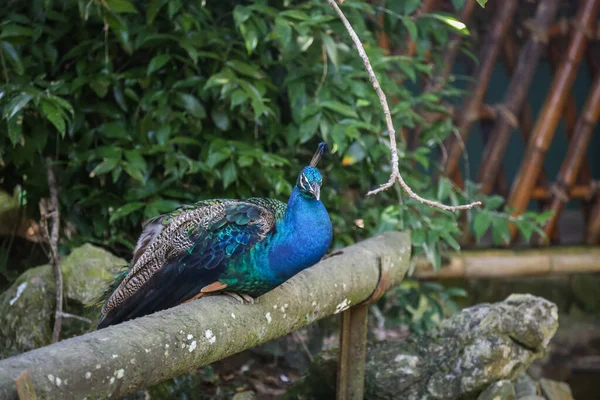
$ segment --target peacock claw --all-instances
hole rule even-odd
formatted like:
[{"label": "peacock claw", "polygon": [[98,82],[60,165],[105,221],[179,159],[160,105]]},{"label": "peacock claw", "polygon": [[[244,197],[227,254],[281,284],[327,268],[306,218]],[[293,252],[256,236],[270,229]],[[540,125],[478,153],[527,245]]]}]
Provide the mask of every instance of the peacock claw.
[{"label": "peacock claw", "polygon": [[241,304],[254,304],[255,300],[250,296],[246,294],[239,294],[231,292],[223,292],[223,294],[228,296],[234,299],[240,303]]}]

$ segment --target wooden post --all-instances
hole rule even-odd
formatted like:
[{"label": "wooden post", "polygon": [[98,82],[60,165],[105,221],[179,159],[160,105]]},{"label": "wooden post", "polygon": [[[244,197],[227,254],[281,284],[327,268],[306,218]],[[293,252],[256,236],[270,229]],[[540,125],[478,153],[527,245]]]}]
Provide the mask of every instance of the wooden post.
[{"label": "wooden post", "polygon": [[[517,216],[525,210],[530,198],[543,163],[546,152],[552,140],[562,110],[567,100],[567,95],[571,88],[587,42],[586,32],[595,21],[598,11],[600,0],[583,0],[578,14],[576,28],[572,36],[566,53],[553,81],[550,91],[535,127],[524,159],[518,174],[513,184],[508,202],[509,206],[514,210],[513,215]],[[516,226],[510,224],[509,229],[512,240],[516,235]]]},{"label": "wooden post", "polygon": [[337,385],[337,400],[362,400],[364,396],[364,388],[366,353],[366,347],[368,312],[368,305],[364,304],[349,309],[342,314],[340,337],[340,353],[338,366]]},{"label": "wooden post", "polygon": [[[559,0],[546,0],[539,4],[535,17],[529,26],[531,32],[528,40],[520,53],[518,62],[503,102],[498,108],[497,122],[489,143],[484,150],[483,160],[478,175],[478,180],[482,185],[481,191],[487,194],[491,192],[495,180],[500,170],[503,157],[510,138],[511,131],[517,124],[517,115],[522,108],[527,96],[527,92],[532,82],[536,66],[547,43],[547,33],[550,25],[555,18],[559,4]],[[522,130],[524,135],[528,135]]]},{"label": "wooden post", "polygon": [[460,158],[471,128],[481,104],[486,90],[503,40],[508,30],[512,23],[517,7],[518,1],[514,0],[506,0],[499,6],[491,27],[482,49],[478,67],[474,77],[475,84],[471,86],[470,93],[465,103],[462,113],[457,122],[457,126],[460,138],[453,136],[449,137],[448,144],[448,155],[444,167],[445,172],[447,176],[454,176],[458,169]]}]

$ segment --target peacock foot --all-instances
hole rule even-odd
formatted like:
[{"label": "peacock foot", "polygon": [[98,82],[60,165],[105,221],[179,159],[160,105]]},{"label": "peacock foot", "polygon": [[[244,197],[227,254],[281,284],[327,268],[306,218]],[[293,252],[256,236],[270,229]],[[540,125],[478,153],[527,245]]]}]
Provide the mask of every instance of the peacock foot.
[{"label": "peacock foot", "polygon": [[255,303],[255,299],[250,296],[246,294],[239,294],[231,292],[223,292],[222,294],[226,295],[234,299],[240,303],[241,304],[253,304]]}]

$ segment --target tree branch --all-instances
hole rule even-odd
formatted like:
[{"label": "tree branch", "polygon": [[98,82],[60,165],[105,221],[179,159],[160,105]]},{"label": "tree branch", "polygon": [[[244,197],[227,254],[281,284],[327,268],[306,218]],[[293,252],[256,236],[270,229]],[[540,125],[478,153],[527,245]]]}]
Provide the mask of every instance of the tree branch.
[{"label": "tree branch", "polygon": [[[60,216],[58,202],[58,193],[55,175],[51,164],[52,160],[47,158],[47,177],[50,196],[50,200],[46,199],[42,199],[39,205],[41,218],[40,221],[41,232],[45,240],[50,246],[50,252],[49,256],[52,266],[56,284],[56,298],[55,319],[52,337],[52,342],[54,343],[59,341],[62,323],[63,313],[63,281],[58,250],[58,245],[60,222]],[[48,219],[52,218],[52,228],[50,234],[48,227]]]},{"label": "tree branch", "polygon": [[[336,12],[346,28],[363,62],[371,83],[380,101],[385,117],[390,143],[392,173],[387,183],[383,184],[379,188],[369,191],[366,195],[374,195],[390,188],[397,181],[410,197],[424,204],[437,208],[450,211],[456,211],[470,209],[483,204],[478,201],[466,205],[454,206],[448,206],[441,203],[423,198],[416,194],[404,180],[399,171],[399,160],[396,139],[396,133],[394,128],[390,111],[385,94],[381,88],[367,55],[363,47],[359,38],[335,0],[327,0],[330,5]],[[337,0],[341,5],[344,0]]]},{"label": "tree branch", "polygon": [[242,305],[226,296],[210,296],[169,309],[47,346],[0,361],[0,399],[18,399],[15,378],[27,369],[39,399],[121,398],[138,390],[193,370],[291,332],[322,318],[339,313],[369,298],[379,284],[381,266],[380,260],[387,262],[392,286],[399,284],[407,271],[411,254],[410,235],[398,232],[388,232],[346,248],[342,254],[327,259],[301,272],[282,285],[262,296],[253,305]]}]

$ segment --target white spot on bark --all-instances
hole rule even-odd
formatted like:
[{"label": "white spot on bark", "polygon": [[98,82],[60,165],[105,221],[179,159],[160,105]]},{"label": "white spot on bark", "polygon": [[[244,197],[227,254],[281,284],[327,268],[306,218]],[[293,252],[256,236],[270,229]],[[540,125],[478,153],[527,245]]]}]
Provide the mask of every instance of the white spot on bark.
[{"label": "white spot on bark", "polygon": [[169,344],[165,344],[165,349],[168,349],[169,348]]},{"label": "white spot on bark", "polygon": [[109,381],[110,384],[113,384],[115,381],[115,377],[111,377]]},{"label": "white spot on bark", "polygon": [[60,377],[59,379],[58,375],[55,379],[55,382],[58,387],[61,386],[62,381]]},{"label": "white spot on bark", "polygon": [[116,375],[117,379],[122,379],[124,375],[124,369],[118,369],[120,370],[116,371]]},{"label": "white spot on bark", "polygon": [[119,357],[117,354],[113,354],[112,357],[114,359],[115,359]]},{"label": "white spot on bark", "polygon": [[185,346],[185,343],[182,343],[181,346],[182,349],[185,348],[186,344]]},{"label": "white spot on bark", "polygon": [[16,296],[9,301],[10,306],[11,306],[16,302],[23,292],[27,285],[27,282],[22,282],[17,288]]},{"label": "white spot on bark", "polygon": [[194,339],[194,341],[192,341],[188,348],[188,351],[191,352],[196,348],[197,343]]},{"label": "white spot on bark", "polygon": [[144,349],[146,353],[149,353],[150,351],[150,349]]},{"label": "white spot on bark", "polygon": [[130,361],[131,364],[135,364],[136,361],[133,357]]},{"label": "white spot on bark", "polygon": [[350,307],[351,300],[345,299],[341,302],[341,303],[337,305],[334,314],[344,311]]},{"label": "white spot on bark", "polygon": [[54,383],[54,379],[55,379],[53,375],[52,374],[48,374],[47,376],[50,382],[53,383]]},{"label": "white spot on bark", "polygon": [[206,339],[208,339],[209,343],[213,344],[214,343],[216,342],[216,337],[211,330],[206,330],[205,335]]},{"label": "white spot on bark", "polygon": [[344,282],[343,285],[343,289],[346,290],[347,286]]},{"label": "white spot on bark", "polygon": [[101,365],[100,364],[96,364],[95,368],[98,369],[102,368],[101,367]]},{"label": "white spot on bark", "polygon": [[318,305],[317,304],[316,300],[315,302],[314,300],[311,305],[314,306]]},{"label": "white spot on bark", "polygon": [[268,323],[270,324],[272,322],[272,318],[270,312],[267,312],[265,315],[266,318]]},{"label": "white spot on bark", "polygon": [[85,373],[85,377],[86,379],[90,379],[92,374],[91,375],[91,371],[90,373],[89,371]]},{"label": "white spot on bark", "polygon": [[188,340],[190,340],[194,337],[193,336],[192,334],[188,334],[187,337]]},{"label": "white spot on bark", "polygon": [[276,305],[275,304],[273,308],[276,309],[277,309],[278,306]]},{"label": "white spot on bark", "polygon": [[236,317],[234,313],[231,313],[232,318],[235,319],[236,319]]}]

